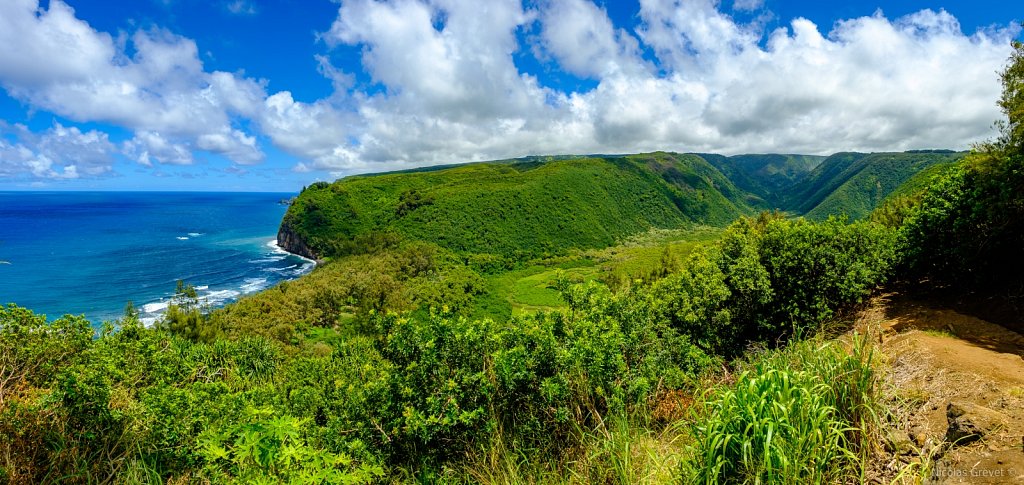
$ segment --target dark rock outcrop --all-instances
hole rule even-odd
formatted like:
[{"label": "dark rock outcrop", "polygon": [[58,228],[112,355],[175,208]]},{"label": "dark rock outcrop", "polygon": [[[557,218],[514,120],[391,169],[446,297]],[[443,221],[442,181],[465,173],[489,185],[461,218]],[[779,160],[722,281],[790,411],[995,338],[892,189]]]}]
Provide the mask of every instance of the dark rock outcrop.
[{"label": "dark rock outcrop", "polygon": [[957,403],[949,402],[947,406],[946,414],[947,414],[948,427],[945,439],[954,446],[966,445],[983,438],[987,435],[1004,428],[1008,418],[1001,413],[979,405],[968,403]]},{"label": "dark rock outcrop", "polygon": [[299,255],[306,258],[319,261],[319,257],[315,251],[307,245],[305,241],[291,228],[289,224],[285,220],[280,227],[277,236],[277,244],[283,249],[291,253]]}]

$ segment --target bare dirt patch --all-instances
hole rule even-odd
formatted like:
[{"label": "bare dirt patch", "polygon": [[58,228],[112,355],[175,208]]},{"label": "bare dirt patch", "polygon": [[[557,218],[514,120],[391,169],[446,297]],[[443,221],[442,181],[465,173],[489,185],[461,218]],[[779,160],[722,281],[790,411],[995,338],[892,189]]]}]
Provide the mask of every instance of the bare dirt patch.
[{"label": "bare dirt patch", "polygon": [[858,330],[879,340],[884,362],[883,381],[891,414],[883,431],[885,452],[880,455],[873,474],[881,481],[940,483],[1024,483],[1024,337],[1001,326],[947,308],[940,302],[922,302],[891,294],[877,297],[858,315]]}]

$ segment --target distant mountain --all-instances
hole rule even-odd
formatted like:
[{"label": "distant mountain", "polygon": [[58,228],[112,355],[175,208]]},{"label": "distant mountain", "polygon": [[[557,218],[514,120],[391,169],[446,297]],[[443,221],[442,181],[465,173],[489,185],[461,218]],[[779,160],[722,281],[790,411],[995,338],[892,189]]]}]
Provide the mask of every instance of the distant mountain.
[{"label": "distant mountain", "polygon": [[707,154],[700,155],[726,175],[736,186],[748,192],[748,202],[755,207],[766,209],[780,209],[812,219],[824,219],[831,215],[847,214],[852,220],[865,217],[887,197],[919,173],[935,166],[945,166],[962,158],[966,153],[943,150],[920,150],[894,153],[871,153],[841,152],[828,157],[797,155],[741,155],[729,157]]},{"label": "distant mountain", "polygon": [[739,188],[755,196],[765,208],[782,208],[785,194],[825,160],[825,156],[764,154],[737,155],[729,157],[711,154],[699,154],[706,160],[721,171],[725,175]]},{"label": "distant mountain", "polygon": [[919,195],[925,188],[933,183],[937,177],[941,177],[952,168],[962,159],[964,154],[960,153],[961,157],[954,157],[949,161],[937,163],[915,173],[895,190],[888,195],[886,200],[899,197],[913,197]]},{"label": "distant mountain", "polygon": [[332,183],[318,183],[306,188],[289,208],[282,223],[278,241],[291,250],[311,257],[344,254],[382,238],[397,237],[428,241],[459,253],[488,253],[502,256],[555,254],[571,248],[608,247],[623,238],[654,228],[671,228],[693,223],[723,225],[754,210],[746,203],[748,195],[699,155],[660,153],[592,158],[558,157],[479,163],[345,178]]},{"label": "distant mountain", "polygon": [[966,154],[945,151],[919,152],[897,153],[840,153],[827,158],[813,171],[794,186],[787,196],[787,208],[810,219],[824,219],[831,215],[846,215],[853,219],[865,217],[887,197],[916,174],[938,164],[947,164],[962,158]]}]

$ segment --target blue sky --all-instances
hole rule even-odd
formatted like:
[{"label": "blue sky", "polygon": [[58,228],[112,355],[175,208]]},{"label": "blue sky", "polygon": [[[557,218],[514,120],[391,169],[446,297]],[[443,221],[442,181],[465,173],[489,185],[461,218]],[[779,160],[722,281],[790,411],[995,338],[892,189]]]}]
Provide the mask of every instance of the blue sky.
[{"label": "blue sky", "polygon": [[962,149],[991,136],[999,88],[996,73],[1008,57],[1010,39],[1019,38],[1024,10],[1011,2],[943,0],[834,2],[769,0],[664,0],[618,1],[562,0],[355,0],[342,2],[277,0],[5,0],[0,3],[0,190],[239,190],[292,191],[312,182],[358,173],[537,154],[618,153],[660,150],[736,153],[773,152],[824,154],[847,150]]}]

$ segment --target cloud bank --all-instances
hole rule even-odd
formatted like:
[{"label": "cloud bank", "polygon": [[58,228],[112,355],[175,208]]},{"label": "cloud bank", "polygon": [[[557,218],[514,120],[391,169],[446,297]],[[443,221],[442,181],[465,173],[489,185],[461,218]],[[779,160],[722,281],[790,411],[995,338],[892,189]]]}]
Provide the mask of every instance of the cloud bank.
[{"label": "cloud bank", "polygon": [[[327,49],[358,49],[361,65],[336,67],[320,56],[320,74],[330,79],[336,91],[328,98],[300,103],[287,91],[268,93],[266,81],[204,69],[194,41],[157,28],[116,36],[94,30],[58,0],[41,11],[36,0],[8,0],[0,5],[0,84],[13,98],[76,122],[101,121],[125,127],[135,135],[116,150],[143,165],[193,163],[195,151],[219,154],[241,165],[261,162],[266,142],[301,159],[298,171],[321,170],[336,174],[538,154],[635,152],[661,150],[733,153],[772,152],[825,154],[841,150],[881,151],[936,147],[961,149],[992,135],[991,124],[997,119],[998,75],[1018,28],[1011,26],[964,34],[956,18],[944,11],[925,10],[895,20],[881,14],[839,21],[826,31],[802,17],[769,32],[758,22],[740,23],[713,0],[641,0],[634,25],[615,25],[604,10],[590,0],[565,0],[525,4],[519,0],[345,0],[321,35]],[[45,153],[41,139],[56,136],[52,130],[25,142],[0,141],[0,176],[16,163],[30,173],[60,176],[65,172],[40,163],[33,166],[21,152]],[[551,76],[591,81],[592,88],[570,92],[556,87]],[[82,160],[62,164],[101,175],[103,165]],[[532,56],[546,71],[533,73],[520,65],[522,56]],[[733,7],[746,12],[763,9],[763,1],[744,0]],[[77,132],[73,137],[95,136],[104,153],[112,152],[103,134]],[[355,88],[354,69],[372,81]]]},{"label": "cloud bank", "polygon": [[26,173],[40,179],[74,179],[84,176],[98,176],[111,172],[113,156],[117,149],[110,141],[107,134],[94,130],[83,132],[76,127],[66,127],[58,123],[42,133],[34,133],[23,125],[8,125],[0,120],[0,177],[11,177]]}]

